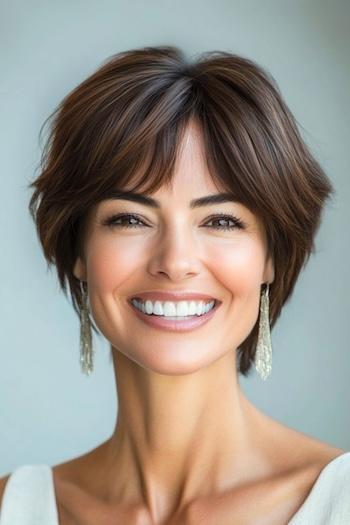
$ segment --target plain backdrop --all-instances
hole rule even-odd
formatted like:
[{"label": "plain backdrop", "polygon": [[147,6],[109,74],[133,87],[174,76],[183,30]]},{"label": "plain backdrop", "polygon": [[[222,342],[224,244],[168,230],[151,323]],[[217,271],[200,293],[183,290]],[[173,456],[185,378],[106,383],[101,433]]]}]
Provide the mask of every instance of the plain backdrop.
[{"label": "plain backdrop", "polygon": [[350,310],[349,258],[350,188],[349,176],[350,86],[350,3],[346,1],[230,0],[124,1],[98,0],[2,0],[0,6],[0,114],[1,182],[0,218],[1,222],[0,295],[1,348],[0,353],[0,476],[12,471],[16,466],[29,463],[56,464],[85,453],[107,439],[113,430],[117,411],[116,392],[108,342],[102,338],[94,340],[96,349],[95,370],[91,378],[81,374],[79,363],[79,321],[70,303],[59,289],[55,270],[48,271],[28,210],[30,193],[26,186],[34,178],[40,155],[39,130],[45,119],[68,92],[113,54],[130,48],[168,44],[180,46],[189,57],[211,50],[227,50],[255,60],[273,75],[297,120],[304,138],[334,184],[337,196],[327,205],[316,241],[316,254],[312,256],[272,333],[273,349],[272,376],[264,383],[254,370],[248,378],[239,378],[248,398],[267,414],[292,428],[344,449],[350,450],[350,347],[349,340]]}]

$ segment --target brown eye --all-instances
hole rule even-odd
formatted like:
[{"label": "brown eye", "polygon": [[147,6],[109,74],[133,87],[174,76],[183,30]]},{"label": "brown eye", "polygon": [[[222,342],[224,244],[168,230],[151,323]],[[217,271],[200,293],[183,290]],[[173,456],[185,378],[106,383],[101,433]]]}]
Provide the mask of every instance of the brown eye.
[{"label": "brown eye", "polygon": [[238,228],[239,229],[244,229],[245,226],[243,222],[235,216],[222,214],[223,215],[218,215],[211,217],[209,222],[216,222],[219,224],[215,226],[210,226],[208,227],[216,229],[221,230],[230,230]]},{"label": "brown eye", "polygon": [[103,225],[108,226],[113,228],[114,227],[129,228],[140,227],[138,226],[140,225],[136,223],[140,223],[144,224],[136,215],[130,214],[121,214],[117,215],[113,215],[109,217],[107,217],[104,222],[103,220]]}]

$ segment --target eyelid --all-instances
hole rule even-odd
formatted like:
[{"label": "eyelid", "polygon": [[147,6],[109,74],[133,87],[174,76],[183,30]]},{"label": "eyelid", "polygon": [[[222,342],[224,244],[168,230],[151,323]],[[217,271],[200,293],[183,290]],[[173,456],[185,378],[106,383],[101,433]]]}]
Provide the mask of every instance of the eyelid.
[{"label": "eyelid", "polygon": [[245,224],[243,220],[237,215],[231,212],[217,212],[210,215],[205,219],[206,221],[211,219],[223,217],[221,218],[229,218],[238,222]]},{"label": "eyelid", "polygon": [[[148,219],[144,217],[138,212],[131,211],[127,209],[121,209],[115,212],[111,211],[110,213],[106,212],[105,217],[106,215],[106,219],[107,219],[113,217],[120,216],[124,214],[127,215],[132,215],[139,218],[142,220],[147,221]],[[214,218],[218,216],[230,216],[242,222],[243,223],[244,222],[240,215],[235,213],[231,211],[218,211],[213,213],[206,217],[206,220],[212,218]],[[102,219],[103,222],[105,219]]]},{"label": "eyelid", "polygon": [[[239,229],[244,230],[247,228],[246,222],[232,213],[218,212],[210,215],[206,217],[204,227],[209,221],[216,220],[225,219],[234,223],[234,226],[208,226],[208,227],[219,231]],[[120,211],[120,212],[109,214],[102,222],[102,226],[113,227],[119,227],[123,228],[122,224],[116,225],[118,224],[113,225],[113,221],[119,220],[125,217],[135,219],[143,224],[144,226],[149,227],[147,220],[138,214],[130,212]],[[127,228],[133,227],[137,228],[143,226],[138,224],[134,225],[124,226]]]}]

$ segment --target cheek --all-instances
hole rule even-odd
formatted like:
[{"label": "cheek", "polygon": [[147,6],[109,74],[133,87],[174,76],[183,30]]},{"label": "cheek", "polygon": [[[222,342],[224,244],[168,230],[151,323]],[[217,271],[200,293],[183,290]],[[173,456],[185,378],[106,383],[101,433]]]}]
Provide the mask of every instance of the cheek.
[{"label": "cheek", "polygon": [[227,323],[222,325],[222,342],[228,348],[237,348],[246,338],[253,328],[257,320],[259,312],[260,291],[263,280],[265,256],[264,248],[257,238],[244,237],[231,244],[225,246],[217,247],[211,258],[211,272],[223,290],[223,298],[226,303]]},{"label": "cheek", "polygon": [[229,244],[219,246],[217,245],[211,256],[211,270],[215,275],[218,281],[222,283],[223,287],[230,291],[236,296],[246,296],[251,293],[255,296],[262,282],[264,270],[264,258],[265,256],[262,244],[255,238],[249,236],[241,239]]},{"label": "cheek", "polygon": [[107,292],[117,288],[134,273],[136,266],[140,264],[140,243],[135,243],[119,238],[118,243],[113,240],[112,236],[98,237],[97,235],[89,244],[89,249],[87,255],[87,269],[90,283],[90,287],[96,291]]},{"label": "cheek", "polygon": [[131,243],[119,238],[117,243],[111,236],[96,235],[95,237],[91,237],[86,257],[87,271],[89,278],[89,288],[90,292],[89,297],[91,313],[98,327],[104,335],[110,341],[114,341],[115,334],[112,326],[118,325],[118,333],[121,338],[128,338],[127,332],[123,333],[125,323],[123,321],[123,308],[120,307],[119,300],[123,300],[121,291],[130,289],[130,283],[135,275],[136,268],[140,265],[140,243]]}]

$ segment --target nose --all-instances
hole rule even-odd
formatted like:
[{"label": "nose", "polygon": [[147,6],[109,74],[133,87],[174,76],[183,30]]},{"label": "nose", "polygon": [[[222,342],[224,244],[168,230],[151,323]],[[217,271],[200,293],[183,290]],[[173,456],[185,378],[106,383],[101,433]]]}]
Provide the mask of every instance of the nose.
[{"label": "nose", "polygon": [[192,232],[187,223],[172,228],[168,228],[162,237],[154,247],[154,252],[150,254],[148,268],[149,272],[155,277],[160,274],[165,275],[171,280],[176,281],[186,278],[195,276],[199,274],[201,265],[200,260],[200,251]]}]

